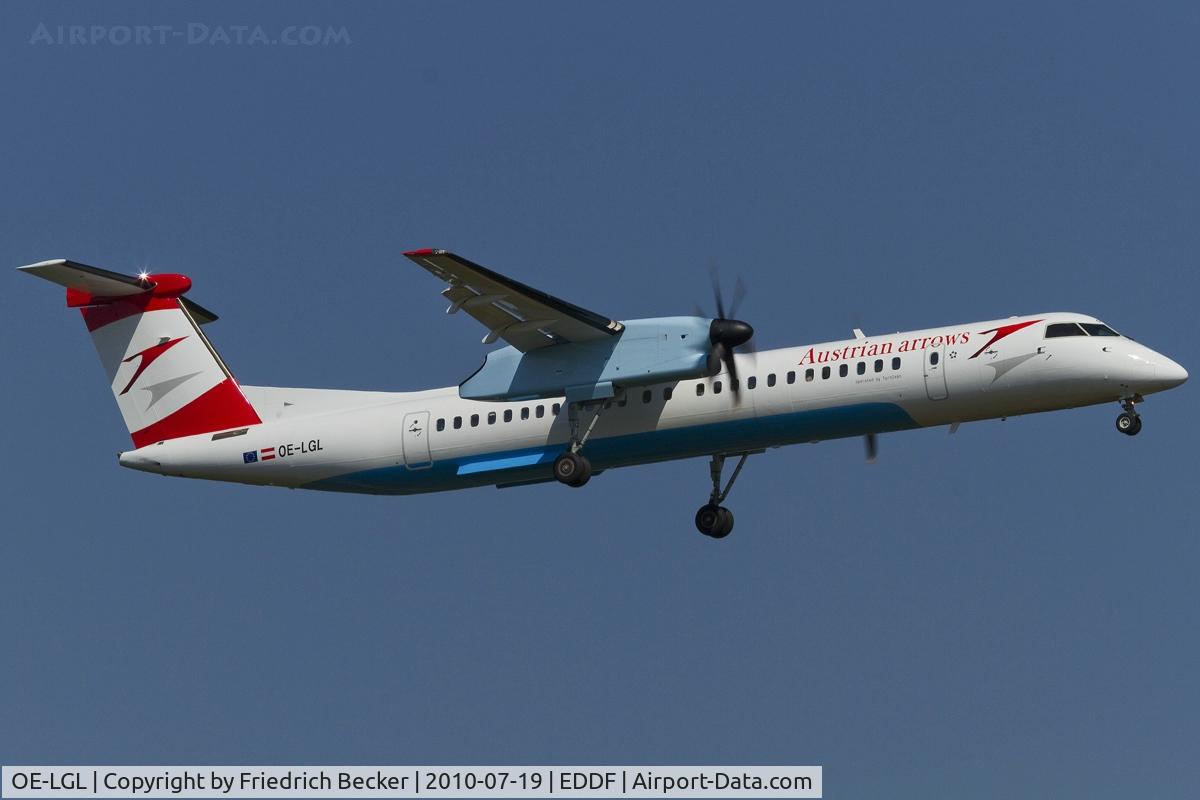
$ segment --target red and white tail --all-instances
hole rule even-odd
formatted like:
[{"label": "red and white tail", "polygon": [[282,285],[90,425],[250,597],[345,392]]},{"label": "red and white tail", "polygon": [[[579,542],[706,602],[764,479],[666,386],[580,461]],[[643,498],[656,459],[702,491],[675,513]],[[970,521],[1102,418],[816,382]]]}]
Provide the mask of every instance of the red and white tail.
[{"label": "red and white tail", "polygon": [[183,296],[192,286],[188,277],[174,274],[125,275],[65,260],[54,260],[18,268],[25,272],[66,287],[67,306],[80,308],[136,448],[173,438],[257,424],[261,420],[220,358],[199,326],[217,317]]}]

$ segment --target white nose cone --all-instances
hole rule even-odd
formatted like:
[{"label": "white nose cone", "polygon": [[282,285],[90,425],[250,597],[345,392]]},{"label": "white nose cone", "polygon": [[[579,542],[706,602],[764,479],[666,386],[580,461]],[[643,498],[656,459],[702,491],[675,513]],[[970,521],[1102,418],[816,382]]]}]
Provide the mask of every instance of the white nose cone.
[{"label": "white nose cone", "polygon": [[1162,358],[1155,364],[1155,375],[1157,382],[1161,383],[1164,389],[1173,388],[1182,384],[1188,379],[1188,373],[1181,365],[1167,358]]}]

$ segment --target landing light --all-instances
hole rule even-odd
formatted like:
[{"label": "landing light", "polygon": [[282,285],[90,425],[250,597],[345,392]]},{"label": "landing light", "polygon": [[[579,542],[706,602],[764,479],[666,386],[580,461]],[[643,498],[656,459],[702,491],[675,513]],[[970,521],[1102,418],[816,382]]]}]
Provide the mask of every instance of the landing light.
[{"label": "landing light", "polygon": [[138,273],[138,278],[143,281],[148,281],[149,275],[148,271],[142,271]]}]

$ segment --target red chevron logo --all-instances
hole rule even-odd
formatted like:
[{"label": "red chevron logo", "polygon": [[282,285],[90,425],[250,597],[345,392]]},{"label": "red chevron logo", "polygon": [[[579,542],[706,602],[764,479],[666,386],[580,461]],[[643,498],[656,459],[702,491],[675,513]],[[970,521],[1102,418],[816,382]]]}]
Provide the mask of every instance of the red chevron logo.
[{"label": "red chevron logo", "polygon": [[128,392],[132,386],[144,371],[157,359],[172,347],[187,337],[178,338],[167,340],[151,346],[140,352],[123,359],[122,363],[128,363],[137,358],[142,358],[133,375],[125,387],[119,394],[122,395]]},{"label": "red chevron logo", "polygon": [[1039,319],[1004,325],[996,328],[981,332],[981,335],[990,333],[993,334],[990,340],[976,351],[970,358],[975,358],[996,342],[1024,328],[1042,321]]}]

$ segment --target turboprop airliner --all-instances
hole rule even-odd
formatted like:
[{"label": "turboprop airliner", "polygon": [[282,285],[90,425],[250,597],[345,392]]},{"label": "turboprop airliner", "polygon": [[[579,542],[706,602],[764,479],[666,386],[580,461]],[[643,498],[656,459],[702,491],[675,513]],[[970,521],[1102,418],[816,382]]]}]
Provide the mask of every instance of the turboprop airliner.
[{"label": "turboprop airliner", "polygon": [[[698,531],[715,539],[729,535],[735,520],[723,504],[748,457],[778,446],[864,436],[868,460],[875,460],[877,434],[986,419],[1119,402],[1116,430],[1133,437],[1143,426],[1137,407],[1147,395],[1181,385],[1188,377],[1182,366],[1086,314],[1055,312],[870,336],[855,328],[853,338],[757,352],[748,351],[754,329],[735,317],[738,296],[727,312],[718,288],[715,317],[696,315],[619,321],[553,297],[445,250],[421,249],[404,254],[443,284],[448,313],[471,316],[485,327],[484,345],[504,341],[460,385],[412,393],[241,386],[201,329],[217,316],[185,296],[193,282],[180,274],[121,274],[67,260],[45,261],[18,269],[66,287],[66,306],[80,308],[134,446],[118,455],[121,466],[164,475],[293,488],[377,494],[410,494],[491,485],[503,488],[552,481],[578,488],[606,469],[695,457],[709,457],[711,492],[694,517]],[[723,477],[725,461],[738,459],[726,483]]]}]

